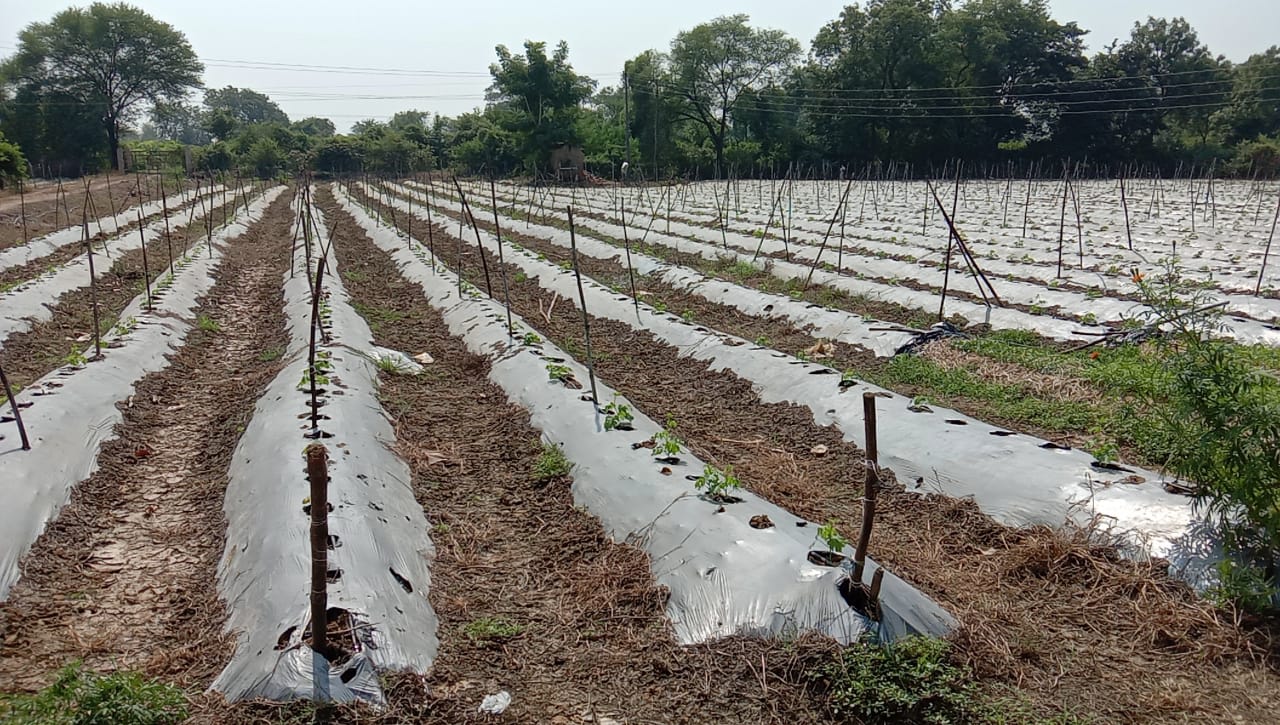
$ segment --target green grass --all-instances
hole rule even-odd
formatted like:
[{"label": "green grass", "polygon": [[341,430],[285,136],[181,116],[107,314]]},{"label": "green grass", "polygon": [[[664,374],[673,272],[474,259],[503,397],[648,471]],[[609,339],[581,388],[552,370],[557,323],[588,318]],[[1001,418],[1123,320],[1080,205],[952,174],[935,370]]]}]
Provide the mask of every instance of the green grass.
[{"label": "green grass", "polygon": [[408,316],[404,313],[373,305],[364,304],[353,299],[351,303],[356,312],[362,316],[370,326],[372,332],[377,336],[386,326],[393,325],[404,320]]},{"label": "green grass", "polygon": [[1091,404],[1050,399],[1036,396],[1020,386],[1005,385],[983,380],[964,368],[946,369],[927,359],[912,355],[901,355],[893,358],[883,371],[871,374],[872,382],[893,389],[908,385],[920,389],[922,394],[944,405],[950,405],[953,400],[962,398],[982,402],[989,410],[1002,418],[1013,422],[1030,424],[1044,429],[1065,432],[1075,432],[1096,427],[1102,422],[1103,413]]},{"label": "green grass", "polygon": [[0,720],[18,725],[167,725],[184,721],[187,715],[186,699],[178,688],[148,679],[135,672],[120,672],[104,675],[85,670],[78,662],[60,669],[55,683],[37,693],[0,696]]},{"label": "green grass", "polygon": [[548,442],[544,442],[534,466],[534,473],[538,480],[544,481],[568,475],[572,466],[560,446]]},{"label": "green grass", "polygon": [[519,635],[524,631],[524,627],[500,617],[482,617],[470,622],[463,627],[464,634],[471,640],[478,643],[487,643],[494,640],[507,639]]},{"label": "green grass", "polygon": [[285,350],[283,346],[274,346],[263,349],[258,355],[258,361],[266,363],[275,362],[283,356]]},{"label": "green grass", "polygon": [[219,333],[222,329],[220,323],[205,314],[202,313],[197,316],[197,327],[204,332],[215,333]]}]

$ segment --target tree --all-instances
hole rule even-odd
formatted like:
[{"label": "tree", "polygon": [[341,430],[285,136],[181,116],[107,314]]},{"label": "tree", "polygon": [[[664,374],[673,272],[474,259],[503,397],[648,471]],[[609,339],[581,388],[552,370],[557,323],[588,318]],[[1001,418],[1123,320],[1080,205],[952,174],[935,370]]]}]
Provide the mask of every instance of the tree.
[{"label": "tree", "polygon": [[723,167],[726,136],[732,116],[741,96],[751,89],[777,82],[790,70],[800,53],[799,43],[780,30],[749,28],[747,14],[721,17],[678,34],[671,44],[670,60],[675,86],[671,91],[682,100],[677,112],[683,117],[700,124],[706,131],[714,149],[717,174]]},{"label": "tree", "polygon": [[248,125],[263,123],[289,124],[288,116],[267,96],[251,89],[227,86],[220,89],[210,89],[205,92],[204,103],[207,114],[224,114],[238,125]]},{"label": "tree", "polygon": [[111,4],[95,3],[88,8],[72,8],[59,13],[46,23],[33,23],[20,32],[18,51],[7,63],[4,74],[19,87],[35,91],[37,97],[59,96],[100,114],[112,160],[116,155],[122,130],[145,102],[180,101],[191,89],[199,87],[202,66],[184,34],[135,7],[123,3]]},{"label": "tree", "polygon": [[496,106],[494,117],[519,140],[519,155],[528,167],[543,166],[554,146],[579,143],[576,124],[581,104],[589,98],[596,85],[590,78],[577,74],[568,61],[568,46],[562,40],[549,58],[546,53],[546,43],[526,41],[524,55],[512,54],[503,44],[496,47],[498,62],[489,66],[493,82],[488,91],[489,100]]},{"label": "tree", "polygon": [[27,176],[28,164],[21,151],[16,145],[5,140],[4,136],[0,133],[0,189],[20,181]]},{"label": "tree", "polygon": [[309,136],[320,138],[329,138],[335,135],[336,129],[332,121],[326,118],[316,117],[308,117],[292,123],[292,127],[296,130]]},{"label": "tree", "polygon": [[1238,143],[1265,135],[1275,136],[1280,133],[1280,46],[1273,46],[1265,52],[1253,55],[1246,61],[1236,67],[1227,106],[1215,114],[1214,123],[1229,141]]},{"label": "tree", "polygon": [[170,103],[166,102],[156,103],[151,110],[151,118],[156,137],[163,140],[172,140],[191,145],[204,145],[210,141],[210,134],[205,130],[200,110],[194,105],[178,101]]}]

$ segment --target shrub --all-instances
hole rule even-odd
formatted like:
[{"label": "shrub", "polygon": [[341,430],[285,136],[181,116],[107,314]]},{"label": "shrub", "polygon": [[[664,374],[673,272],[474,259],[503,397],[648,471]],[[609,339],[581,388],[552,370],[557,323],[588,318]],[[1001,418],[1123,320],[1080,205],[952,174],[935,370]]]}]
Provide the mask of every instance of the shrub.
[{"label": "shrub", "polygon": [[21,150],[16,144],[9,142],[0,133],[0,188],[4,188],[26,178],[28,170],[28,164]]},{"label": "shrub", "polygon": [[138,673],[122,672],[103,675],[84,670],[78,662],[60,669],[55,683],[35,694],[0,697],[0,720],[17,725],[106,725],[165,725],[182,722],[187,716],[186,701],[181,691],[172,686],[146,679]]},{"label": "shrub", "polygon": [[543,443],[541,452],[535,462],[534,471],[535,475],[540,482],[568,475],[572,467],[560,446],[550,443]]},{"label": "shrub", "polygon": [[825,687],[829,706],[836,715],[863,723],[952,723],[980,721],[986,719],[971,673],[966,668],[950,663],[947,658],[951,646],[944,640],[920,636],[909,637],[890,645],[881,646],[872,635],[844,649],[833,661],[827,662],[810,671],[808,677]]},{"label": "shrub", "polygon": [[1280,551],[1280,455],[1280,381],[1255,366],[1241,347],[1214,334],[1223,328],[1220,308],[1208,309],[1211,299],[1203,288],[1183,280],[1176,266],[1151,279],[1134,274],[1150,322],[1163,321],[1164,334],[1156,336],[1152,353],[1161,363],[1144,401],[1155,412],[1150,431],[1168,446],[1168,469],[1195,485],[1195,500],[1222,531],[1228,550],[1242,559],[1245,571],[1234,569],[1220,581],[1224,597],[1255,606],[1276,586],[1276,558]]}]

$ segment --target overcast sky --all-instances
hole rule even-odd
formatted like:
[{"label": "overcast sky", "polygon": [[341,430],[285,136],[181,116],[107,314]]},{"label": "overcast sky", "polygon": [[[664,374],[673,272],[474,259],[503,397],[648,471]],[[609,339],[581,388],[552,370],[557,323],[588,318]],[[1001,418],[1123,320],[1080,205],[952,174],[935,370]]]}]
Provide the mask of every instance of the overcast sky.
[{"label": "overcast sky", "polygon": [[[654,0],[631,4],[617,0],[474,0],[442,2],[438,0],[310,0],[301,3],[276,0],[222,0],[210,3],[187,0],[133,0],[133,4],[185,32],[206,66],[206,86],[246,86],[269,94],[294,119],[315,115],[330,117],[341,131],[360,118],[386,118],[399,109],[414,108],[453,115],[482,105],[494,46],[500,43],[517,50],[526,39],[568,42],[574,68],[607,85],[616,83],[623,62],[647,48],[666,48],[675,33],[722,14],[749,13],[754,24],[785,29],[807,47],[819,27],[836,17],[846,3],[809,0]],[[1054,16],[1061,21],[1076,21],[1091,33],[1085,38],[1091,51],[1127,34],[1134,21],[1152,15],[1186,17],[1212,51],[1237,62],[1280,41],[1280,0],[1050,0]],[[72,3],[49,0],[0,0],[0,57],[14,52],[17,32],[31,22],[45,20]],[[286,70],[254,66],[254,62],[311,66]],[[314,66],[343,66],[362,70],[318,69]]]}]

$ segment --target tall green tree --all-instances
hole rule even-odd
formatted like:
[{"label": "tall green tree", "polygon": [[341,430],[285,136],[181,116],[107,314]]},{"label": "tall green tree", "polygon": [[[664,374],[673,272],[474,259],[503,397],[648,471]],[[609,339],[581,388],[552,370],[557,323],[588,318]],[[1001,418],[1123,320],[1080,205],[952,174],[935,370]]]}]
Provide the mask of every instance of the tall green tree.
[{"label": "tall green tree", "polygon": [[714,152],[717,174],[723,169],[725,144],[732,117],[741,97],[750,90],[778,82],[786,76],[800,55],[800,44],[781,30],[751,28],[747,14],[720,17],[678,34],[671,44],[670,58],[671,74],[674,86],[670,91],[681,101],[676,110],[680,116],[704,127]]},{"label": "tall green tree", "polygon": [[336,128],[332,121],[326,118],[318,117],[309,117],[293,122],[292,127],[296,130],[301,132],[309,136],[320,138],[328,138],[334,136],[336,132]]},{"label": "tall green tree", "polygon": [[530,169],[544,165],[552,149],[559,144],[576,144],[580,142],[576,123],[583,103],[590,97],[596,85],[595,81],[574,71],[568,59],[568,45],[562,40],[549,57],[544,42],[526,41],[523,54],[513,54],[505,45],[496,46],[498,61],[489,67],[493,82],[487,94],[496,112],[494,116],[504,128],[519,140],[519,157]]},{"label": "tall green tree", "polygon": [[114,161],[123,127],[141,110],[143,104],[182,100],[190,90],[200,86],[203,67],[183,33],[132,5],[95,3],[87,8],[70,8],[59,13],[46,23],[33,23],[20,32],[17,53],[7,61],[2,73],[12,84],[49,104],[55,95],[61,103],[75,103],[97,114],[106,134],[109,152]]},{"label": "tall green tree", "polygon": [[266,95],[251,89],[228,86],[223,88],[207,90],[204,95],[204,107],[207,114],[224,114],[238,125],[249,125],[261,123],[270,123],[286,125],[290,122],[288,117],[279,106]]}]

